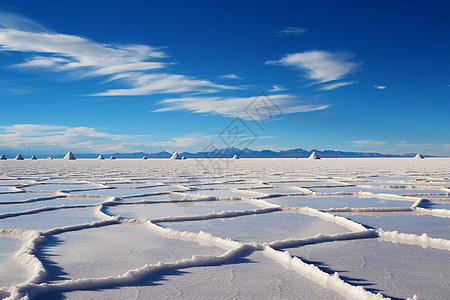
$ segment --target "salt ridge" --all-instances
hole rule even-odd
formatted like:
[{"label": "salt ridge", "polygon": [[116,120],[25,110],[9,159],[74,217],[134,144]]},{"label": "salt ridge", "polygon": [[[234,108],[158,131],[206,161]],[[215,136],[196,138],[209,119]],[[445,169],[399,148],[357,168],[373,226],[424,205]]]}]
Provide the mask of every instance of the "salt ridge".
[{"label": "salt ridge", "polygon": [[[373,212],[377,213],[392,212],[410,212],[444,218],[450,217],[450,211],[445,209],[429,209],[420,207],[426,200],[418,197],[366,192],[338,194],[343,196],[352,195],[367,198],[377,197],[381,199],[409,201],[414,202],[410,208],[347,208],[341,209],[333,208],[322,210],[306,207],[279,206],[270,202],[270,198],[257,198],[217,197],[199,198],[198,201],[245,201],[260,207],[252,210],[212,212],[208,214],[176,217],[172,216],[150,220],[129,219],[118,216],[110,215],[105,211],[108,206],[131,205],[142,202],[121,203],[120,198],[129,198],[171,194],[167,193],[151,193],[131,195],[116,198],[96,195],[95,197],[105,201],[98,204],[44,207],[12,213],[0,214],[0,219],[10,218],[47,211],[87,207],[96,207],[94,214],[100,220],[91,223],[66,226],[40,232],[20,229],[0,230],[0,235],[22,240],[22,247],[15,255],[28,271],[29,277],[25,282],[0,291],[0,296],[10,299],[23,299],[44,293],[57,291],[62,292],[106,288],[114,288],[128,283],[137,282],[153,274],[165,271],[204,266],[216,266],[227,263],[246,252],[262,251],[265,255],[283,266],[296,272],[312,280],[325,288],[331,289],[348,299],[384,299],[383,295],[369,292],[362,287],[349,284],[340,278],[339,274],[329,275],[312,264],[308,264],[284,251],[278,249],[344,240],[372,239],[377,238],[386,241],[435,248],[450,251],[450,241],[442,238],[432,238],[425,234],[417,235],[388,231],[368,229],[361,224],[332,213],[339,212]],[[153,265],[146,265],[136,269],[131,269],[122,275],[97,278],[74,279],[55,283],[46,283],[45,279],[47,275],[45,267],[36,255],[37,251],[44,246],[49,237],[67,232],[123,224],[144,226],[149,230],[167,238],[194,241],[202,245],[214,245],[227,251],[220,256],[195,256],[191,258],[167,263],[160,262]],[[179,231],[162,226],[158,223],[229,218],[245,215],[269,214],[274,212],[298,213],[316,217],[342,226],[352,231],[328,236],[320,234],[314,237],[296,240],[273,241],[267,244],[245,243],[216,237],[209,233],[201,231],[197,233],[185,231]],[[49,197],[36,198],[18,201],[3,201],[0,205],[36,202],[60,198],[89,198],[94,196],[69,194],[83,190],[69,189]],[[146,201],[147,204],[168,202],[166,201]],[[310,192],[315,196],[320,197],[321,193]],[[181,202],[196,202],[197,200],[182,201]],[[111,189],[104,184],[104,189]],[[17,185],[19,189],[24,187]]]}]

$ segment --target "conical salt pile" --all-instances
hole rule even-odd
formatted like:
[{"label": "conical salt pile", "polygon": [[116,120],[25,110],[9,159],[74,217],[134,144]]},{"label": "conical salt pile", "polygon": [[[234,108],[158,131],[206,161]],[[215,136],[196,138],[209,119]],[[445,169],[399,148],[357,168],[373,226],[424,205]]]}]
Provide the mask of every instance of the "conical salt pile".
[{"label": "conical salt pile", "polygon": [[145,160],[147,160],[147,157],[144,155],[142,159]]},{"label": "conical salt pile", "polygon": [[178,152],[175,152],[170,159],[173,160],[177,160],[181,159],[180,154],[179,156]]},{"label": "conical salt pile", "polygon": [[66,160],[76,160],[76,159],[72,152],[70,150],[65,156],[63,159]]},{"label": "conical salt pile", "polygon": [[20,153],[15,157],[15,160],[24,160],[24,159]]},{"label": "conical salt pile", "polygon": [[34,155],[29,159],[33,160],[37,160],[37,157]]},{"label": "conical salt pile", "polygon": [[415,157],[415,159],[424,159],[424,156],[422,154],[418,153]]},{"label": "conical salt pile", "polygon": [[113,154],[110,158],[110,160],[115,160],[116,159],[114,155]]},{"label": "conical salt pile", "polygon": [[0,160],[7,160],[6,156],[3,154],[0,156]]},{"label": "conical salt pile", "polygon": [[97,158],[97,160],[104,160],[105,159],[101,153]]},{"label": "conical salt pile", "polygon": [[48,156],[47,158],[48,160],[52,160],[53,159],[52,156]]},{"label": "conical salt pile", "polygon": [[239,158],[236,153],[233,157],[233,159],[239,159]]},{"label": "conical salt pile", "polygon": [[320,158],[316,152],[314,150],[311,155],[310,154],[309,159],[320,159]]},{"label": "conical salt pile", "polygon": [[184,156],[180,159],[185,160],[186,160],[186,157]]}]

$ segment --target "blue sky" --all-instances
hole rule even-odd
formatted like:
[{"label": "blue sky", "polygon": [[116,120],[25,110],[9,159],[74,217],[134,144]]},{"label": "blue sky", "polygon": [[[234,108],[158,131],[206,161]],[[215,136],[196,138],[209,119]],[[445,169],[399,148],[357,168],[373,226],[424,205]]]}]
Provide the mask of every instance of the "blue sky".
[{"label": "blue sky", "polygon": [[[315,148],[390,153],[421,153],[450,156],[449,128],[450,94],[450,3],[446,1],[182,1],[17,1],[3,0],[0,5],[0,153],[63,153],[70,149],[76,153],[187,151],[200,151],[210,144],[239,146],[237,142],[251,136],[251,149]],[[242,118],[247,132],[239,131],[231,142],[220,139],[237,117]],[[263,104],[275,114],[257,114]]]}]

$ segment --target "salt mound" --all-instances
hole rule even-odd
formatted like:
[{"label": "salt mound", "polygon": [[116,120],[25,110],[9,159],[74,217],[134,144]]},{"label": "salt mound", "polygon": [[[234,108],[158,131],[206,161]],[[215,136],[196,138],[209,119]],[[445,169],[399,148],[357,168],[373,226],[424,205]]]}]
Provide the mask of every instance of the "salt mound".
[{"label": "salt mound", "polygon": [[185,160],[186,160],[186,157],[184,156],[180,159]]},{"label": "salt mound", "polygon": [[37,157],[34,155],[29,159],[33,160],[37,160]]},{"label": "salt mound", "polygon": [[53,159],[52,156],[49,155],[47,158],[48,160],[52,160]]},{"label": "salt mound", "polygon": [[104,160],[105,159],[101,153],[97,158],[97,160]]},{"label": "salt mound", "polygon": [[0,160],[7,160],[6,156],[3,154],[0,156]]},{"label": "salt mound", "polygon": [[415,159],[424,159],[424,156],[422,154],[418,153],[415,157]]},{"label": "salt mound", "polygon": [[236,153],[233,157],[233,159],[239,159],[239,158]]},{"label": "salt mound", "polygon": [[24,160],[23,156],[19,153],[15,158],[15,160]]},{"label": "salt mound", "polygon": [[311,155],[310,154],[309,159],[320,159],[320,158],[316,152],[314,150]]},{"label": "salt mound", "polygon": [[114,155],[113,154],[110,158],[110,160],[115,160],[116,159]]},{"label": "salt mound", "polygon": [[180,154],[179,156],[178,152],[174,152],[170,159],[173,160],[177,160],[181,159]]},{"label": "salt mound", "polygon": [[76,160],[76,159],[72,152],[70,150],[65,156],[63,159],[66,160]]},{"label": "salt mound", "polygon": [[141,158],[144,160],[147,160],[147,157],[145,155]]}]

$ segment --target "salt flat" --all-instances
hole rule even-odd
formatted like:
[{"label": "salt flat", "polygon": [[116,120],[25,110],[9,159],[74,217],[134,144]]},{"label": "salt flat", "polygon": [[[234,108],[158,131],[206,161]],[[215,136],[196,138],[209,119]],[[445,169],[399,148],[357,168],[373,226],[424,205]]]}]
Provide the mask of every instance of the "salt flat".
[{"label": "salt flat", "polygon": [[353,159],[266,159],[214,160],[214,169],[209,169],[211,159],[168,160],[75,160],[0,161],[0,298],[13,299],[31,298],[40,299],[113,299],[136,298],[224,299],[235,298],[305,299],[444,299],[450,292],[450,158],[411,159],[407,158]]}]

